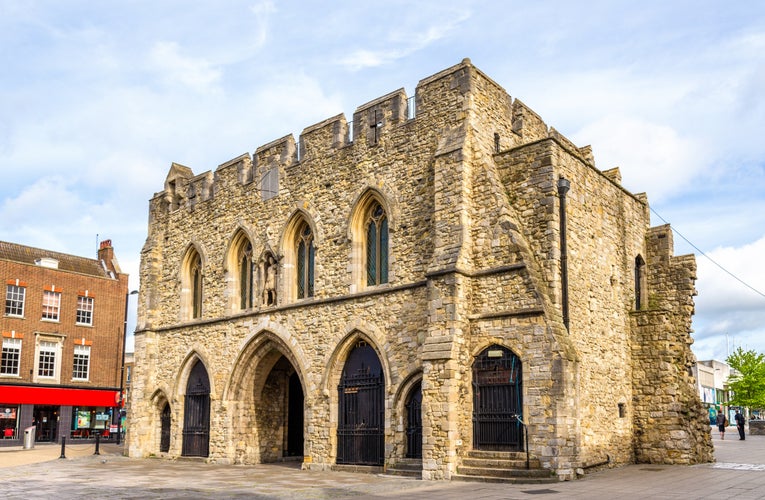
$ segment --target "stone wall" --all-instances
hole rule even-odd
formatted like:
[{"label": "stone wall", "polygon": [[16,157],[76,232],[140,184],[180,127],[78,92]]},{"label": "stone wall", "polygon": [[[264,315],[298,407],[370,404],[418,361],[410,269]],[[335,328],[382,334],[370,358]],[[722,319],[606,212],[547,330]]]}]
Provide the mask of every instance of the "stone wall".
[{"label": "stone wall", "polygon": [[[520,357],[523,368],[523,421],[528,425],[530,454],[562,479],[574,478],[576,469],[605,461],[623,464],[665,448],[664,440],[646,431],[647,407],[669,415],[677,402],[647,389],[685,394],[692,295],[692,258],[670,260],[651,243],[647,202],[620,187],[618,170],[598,171],[590,147],[578,148],[466,60],[420,82],[415,95],[417,116],[407,119],[407,96],[401,89],[359,106],[353,116],[353,137],[349,138],[349,125],[341,114],[306,128],[298,139],[283,137],[220,165],[215,171],[196,175],[188,167],[172,164],[164,188],[150,200],[149,233],[143,250],[129,449],[131,456],[156,455],[160,440],[159,413],[165,401],[171,404],[174,425],[169,456],[181,455],[185,384],[193,364],[203,362],[211,381],[210,461],[250,463],[277,460],[284,452],[285,379],[272,374],[275,367],[299,374],[305,398],[304,467],[322,469],[333,466],[337,455],[338,386],[344,363],[355,342],[364,341],[375,348],[383,367],[385,383],[385,464],[392,465],[405,457],[404,401],[411,388],[422,380],[423,472],[424,479],[450,479],[466,451],[472,450],[472,362],[486,347],[503,345]],[[368,287],[363,275],[363,223],[357,214],[373,198],[383,206],[389,221],[389,283]],[[259,267],[255,307],[240,310],[236,249],[243,240],[251,243],[255,262],[270,254],[278,258],[276,304],[260,301],[264,277]],[[299,220],[308,223],[315,241],[315,296],[297,299],[293,241]],[[689,414],[671,421],[675,448],[686,447],[688,461],[711,457],[696,425],[694,400],[683,395]],[[202,257],[202,316],[190,318],[183,276],[184,260],[191,249]],[[569,325],[563,323],[560,198],[555,185],[562,176],[571,182],[566,201]],[[635,257],[644,258],[650,271],[648,288],[658,309],[635,311]],[[657,346],[645,324],[655,324],[675,349],[657,370],[650,357]],[[677,461],[666,454],[652,460]],[[659,309],[666,322],[652,319]]]}]

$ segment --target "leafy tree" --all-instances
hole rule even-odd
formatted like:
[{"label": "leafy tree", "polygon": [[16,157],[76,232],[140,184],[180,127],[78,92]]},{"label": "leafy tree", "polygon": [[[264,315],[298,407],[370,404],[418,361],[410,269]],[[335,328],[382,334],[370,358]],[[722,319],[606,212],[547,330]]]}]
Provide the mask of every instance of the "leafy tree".
[{"label": "leafy tree", "polygon": [[729,388],[733,393],[730,404],[750,408],[765,408],[765,354],[758,353],[753,350],[744,350],[739,346],[735,351],[726,358],[726,363],[739,373],[729,376],[728,382]]}]

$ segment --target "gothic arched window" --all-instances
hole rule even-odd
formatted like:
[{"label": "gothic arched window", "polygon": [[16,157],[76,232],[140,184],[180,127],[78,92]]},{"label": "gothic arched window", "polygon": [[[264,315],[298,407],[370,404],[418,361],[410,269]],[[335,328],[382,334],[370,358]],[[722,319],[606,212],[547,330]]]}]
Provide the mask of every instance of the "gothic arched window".
[{"label": "gothic arched window", "polygon": [[253,307],[254,303],[254,288],[253,284],[254,266],[252,255],[252,246],[248,240],[241,246],[238,264],[239,270],[239,285],[240,309],[249,309]]},{"label": "gothic arched window", "polygon": [[388,221],[385,211],[379,203],[375,203],[369,211],[366,221],[366,264],[367,286],[377,285],[388,282]]},{"label": "gothic arched window", "polygon": [[297,298],[301,299],[314,296],[314,261],[315,255],[313,238],[313,234],[309,225],[305,222],[303,222],[297,233],[297,252],[296,265],[297,271],[296,275],[297,281]]}]

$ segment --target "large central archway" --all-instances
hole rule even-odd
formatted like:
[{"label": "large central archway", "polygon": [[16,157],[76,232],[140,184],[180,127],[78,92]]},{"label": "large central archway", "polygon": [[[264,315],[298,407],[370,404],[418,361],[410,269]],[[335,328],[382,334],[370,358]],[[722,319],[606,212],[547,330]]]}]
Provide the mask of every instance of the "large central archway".
[{"label": "large central archway", "polygon": [[305,398],[304,387],[296,358],[277,335],[268,331],[262,331],[253,337],[243,349],[232,373],[232,377],[226,397],[232,414],[232,442],[237,443],[234,451],[234,463],[251,464],[281,461],[288,457],[296,458],[304,456],[304,428]]}]

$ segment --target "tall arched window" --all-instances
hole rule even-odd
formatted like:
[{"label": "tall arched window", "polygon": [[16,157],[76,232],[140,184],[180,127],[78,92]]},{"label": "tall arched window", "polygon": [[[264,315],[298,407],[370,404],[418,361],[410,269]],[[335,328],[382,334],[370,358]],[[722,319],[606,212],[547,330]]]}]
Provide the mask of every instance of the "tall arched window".
[{"label": "tall arched window", "polygon": [[313,234],[309,225],[304,221],[297,232],[296,266],[297,270],[296,276],[297,280],[297,298],[301,299],[314,296],[314,257],[315,253],[314,249]]},{"label": "tall arched window", "polygon": [[240,253],[238,261],[239,283],[240,309],[249,309],[253,307],[254,303],[254,287],[253,283],[254,269],[254,264],[252,256],[252,245],[247,240],[240,249]]},{"label": "tall arched window", "polygon": [[366,221],[366,264],[367,286],[373,286],[388,282],[388,222],[386,214],[384,210],[380,204],[375,202],[369,211]]},{"label": "tall arched window", "polygon": [[202,259],[196,248],[190,247],[183,260],[181,280],[181,317],[185,319],[201,318],[202,314],[203,284]]},{"label": "tall arched window", "polygon": [[192,280],[192,292],[193,302],[192,311],[193,309],[192,318],[200,318],[202,310],[202,274],[201,257],[197,253],[190,269]]}]

